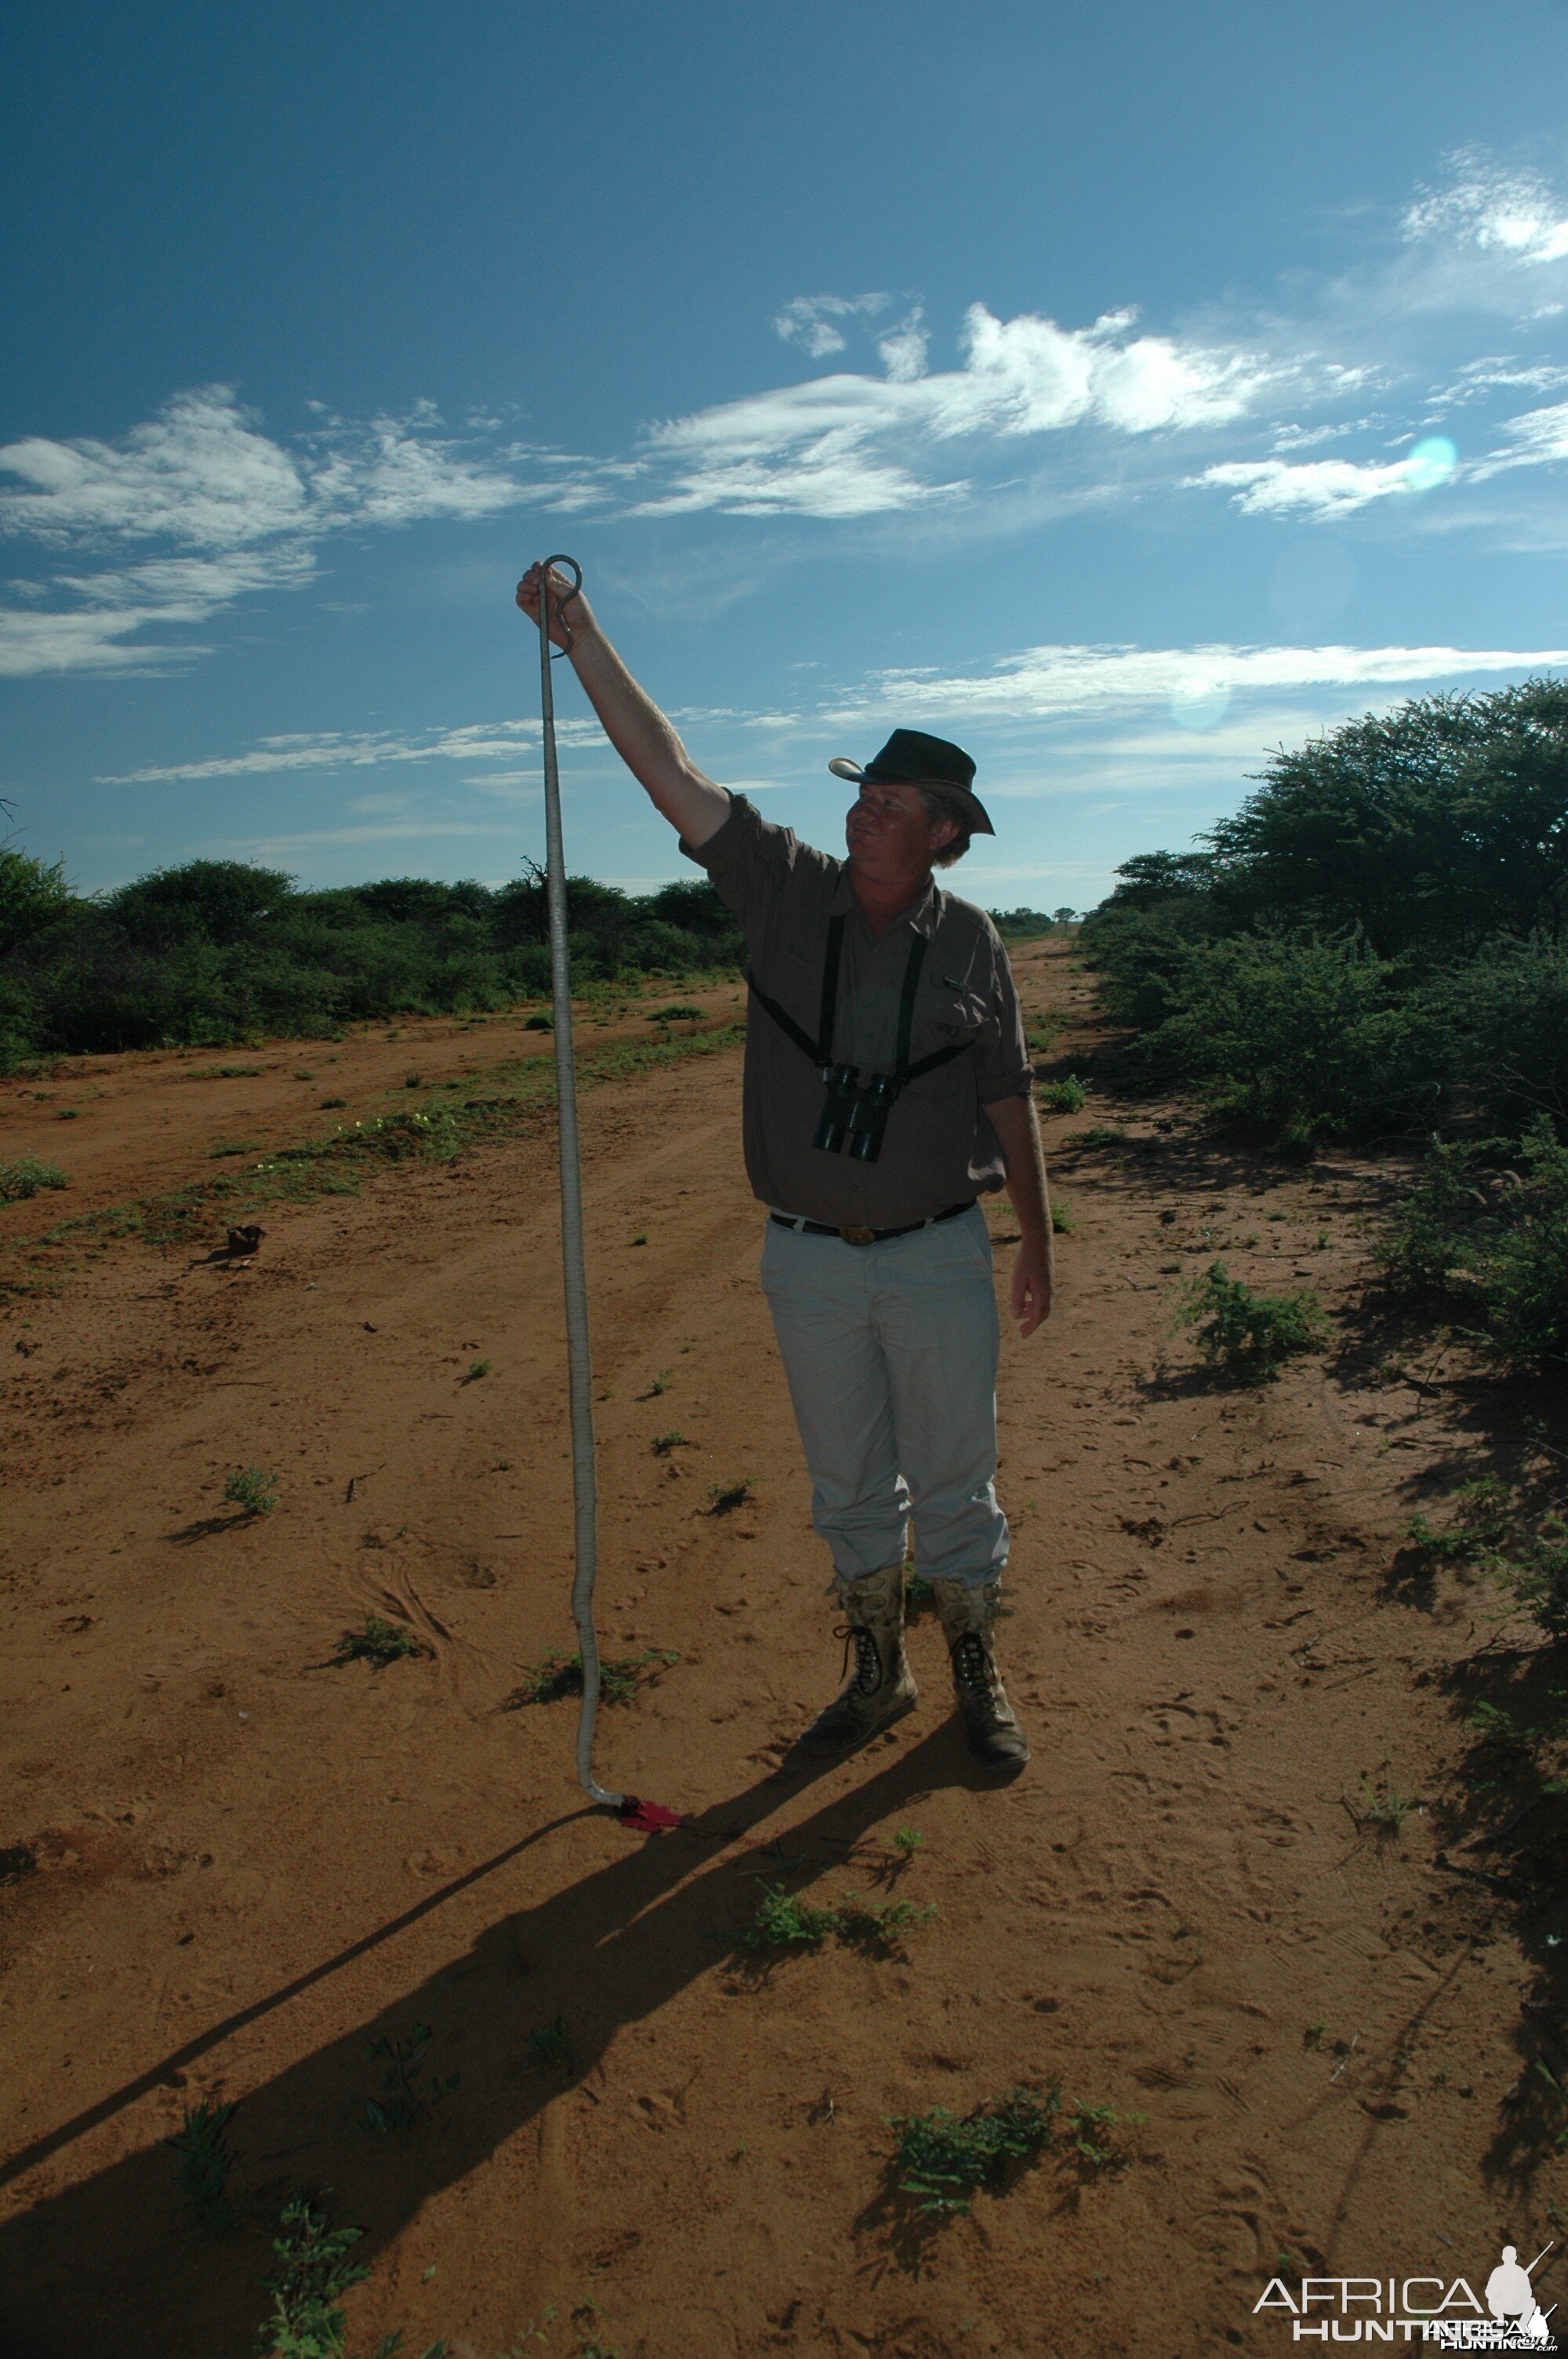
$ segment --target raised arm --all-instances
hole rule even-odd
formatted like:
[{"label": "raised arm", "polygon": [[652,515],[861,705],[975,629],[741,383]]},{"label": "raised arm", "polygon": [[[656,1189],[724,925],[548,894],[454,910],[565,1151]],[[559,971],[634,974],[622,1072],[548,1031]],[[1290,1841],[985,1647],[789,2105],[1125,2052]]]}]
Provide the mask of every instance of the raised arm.
[{"label": "raised arm", "polygon": [[[566,619],[570,634],[570,660],[610,741],[658,809],[695,850],[714,835],[729,815],[731,796],[696,767],[673,725],[635,680],[600,628],[586,597],[579,592],[571,603]],[[518,586],[515,601],[537,625],[541,567],[535,565]],[[556,644],[565,646],[568,633],[556,624],[560,602],[568,593],[569,582],[558,573],[551,576],[551,637]]]}]

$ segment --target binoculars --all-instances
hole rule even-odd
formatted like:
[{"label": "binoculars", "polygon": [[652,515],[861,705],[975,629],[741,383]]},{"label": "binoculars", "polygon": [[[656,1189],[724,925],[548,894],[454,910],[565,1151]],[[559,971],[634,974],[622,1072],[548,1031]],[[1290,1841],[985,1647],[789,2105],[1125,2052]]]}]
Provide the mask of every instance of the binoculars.
[{"label": "binoculars", "polygon": [[892,1075],[872,1074],[865,1084],[860,1084],[858,1067],[841,1064],[825,1068],[826,1103],[815,1134],[814,1146],[824,1152],[839,1152],[848,1137],[850,1157],[873,1163],[880,1156],[889,1112],[898,1094],[900,1084]]}]

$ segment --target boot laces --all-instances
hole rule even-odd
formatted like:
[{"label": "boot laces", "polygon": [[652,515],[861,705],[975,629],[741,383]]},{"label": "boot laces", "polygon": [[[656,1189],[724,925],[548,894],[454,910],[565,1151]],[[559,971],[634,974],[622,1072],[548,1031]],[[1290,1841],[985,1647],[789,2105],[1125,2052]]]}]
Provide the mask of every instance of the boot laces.
[{"label": "boot laces", "polygon": [[966,1690],[977,1693],[989,1692],[990,1686],[990,1668],[984,1640],[979,1632],[969,1631],[962,1634],[952,1647],[952,1661],[956,1684]]},{"label": "boot laces", "polygon": [[854,1673],[850,1682],[850,1690],[862,1696],[874,1693],[881,1680],[881,1664],[876,1639],[870,1629],[858,1625],[849,1625],[835,1634],[844,1638],[845,1649],[841,1669],[841,1678],[848,1669],[850,1648],[854,1649],[856,1658]]}]

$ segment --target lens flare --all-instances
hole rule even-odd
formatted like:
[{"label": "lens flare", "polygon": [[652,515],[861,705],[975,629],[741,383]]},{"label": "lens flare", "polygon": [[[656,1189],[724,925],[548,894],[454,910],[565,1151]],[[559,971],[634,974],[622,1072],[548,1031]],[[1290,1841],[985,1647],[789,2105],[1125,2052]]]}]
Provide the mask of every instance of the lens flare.
[{"label": "lens flare", "polygon": [[1231,701],[1230,688],[1223,682],[1195,680],[1173,690],[1170,696],[1169,706],[1172,719],[1181,728],[1197,734],[1206,733],[1218,727],[1225,719]]},{"label": "lens flare", "polygon": [[1411,489],[1422,492],[1436,488],[1451,478],[1457,465],[1458,453],[1453,441],[1444,435],[1426,438],[1415,444],[1406,462],[1407,482]]}]

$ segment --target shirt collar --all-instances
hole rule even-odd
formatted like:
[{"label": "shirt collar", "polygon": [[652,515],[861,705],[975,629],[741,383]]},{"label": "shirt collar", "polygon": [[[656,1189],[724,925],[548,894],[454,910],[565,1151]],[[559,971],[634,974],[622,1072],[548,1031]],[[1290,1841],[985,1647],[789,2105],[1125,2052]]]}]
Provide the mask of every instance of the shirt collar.
[{"label": "shirt collar", "polygon": [[[941,915],[943,897],[933,877],[928,875],[923,894],[895,922],[895,928],[907,926],[929,940],[933,939]],[[853,891],[848,861],[839,864],[839,873],[830,904],[831,914],[860,913],[860,904]]]}]

